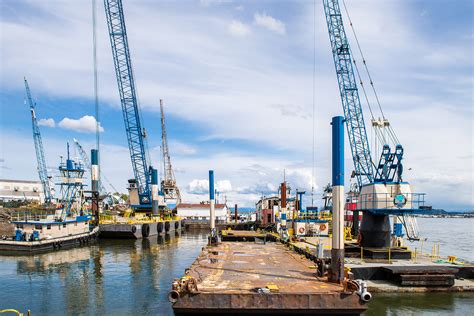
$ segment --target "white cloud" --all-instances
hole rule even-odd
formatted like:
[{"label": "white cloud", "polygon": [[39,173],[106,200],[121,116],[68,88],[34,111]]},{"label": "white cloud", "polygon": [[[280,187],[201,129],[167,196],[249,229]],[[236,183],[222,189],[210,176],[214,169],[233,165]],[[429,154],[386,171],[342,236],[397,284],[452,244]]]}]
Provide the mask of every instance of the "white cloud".
[{"label": "white cloud", "polygon": [[242,5],[240,5],[233,8],[238,11],[242,11],[246,8]]},{"label": "white cloud", "polygon": [[286,29],[285,24],[281,21],[272,17],[264,12],[262,13],[255,13],[254,16],[254,20],[255,24],[256,24],[274,32],[278,34],[283,35],[286,33]]},{"label": "white cloud", "polygon": [[[209,181],[206,179],[194,179],[188,184],[187,189],[187,193],[192,194],[201,195],[210,193],[209,192]],[[215,190],[220,193],[227,193],[232,191],[232,185],[230,180],[220,180],[215,182]]]},{"label": "white cloud", "polygon": [[[96,121],[94,116],[93,116],[86,115],[78,119],[71,119],[67,117],[60,121],[58,125],[60,127],[66,129],[72,130],[83,133],[95,133],[96,131]],[[104,128],[99,124],[99,130],[100,132],[104,132]]]},{"label": "white cloud", "polygon": [[174,140],[170,140],[169,143],[170,156],[179,155],[193,155],[197,153],[198,151],[196,147],[185,143]]},{"label": "white cloud", "polygon": [[248,35],[250,32],[250,28],[245,24],[239,21],[235,20],[233,20],[229,25],[229,31],[232,35],[240,37],[244,37]]},{"label": "white cloud", "polygon": [[233,0],[200,0],[200,4],[203,6],[207,6],[206,7],[214,5],[218,5],[225,4],[233,2]]},{"label": "white cloud", "polygon": [[232,190],[232,186],[230,181],[228,180],[221,180],[216,182],[216,190],[221,193],[225,193],[233,191]]},{"label": "white cloud", "polygon": [[52,128],[56,125],[54,120],[53,118],[50,118],[46,119],[41,119],[38,121],[38,125],[41,126],[47,126]]}]

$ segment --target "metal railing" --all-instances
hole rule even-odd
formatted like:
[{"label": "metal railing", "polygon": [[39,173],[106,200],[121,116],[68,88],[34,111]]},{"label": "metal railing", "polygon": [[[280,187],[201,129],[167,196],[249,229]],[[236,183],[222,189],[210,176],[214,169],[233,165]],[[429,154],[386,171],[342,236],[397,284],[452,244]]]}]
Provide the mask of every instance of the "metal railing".
[{"label": "metal railing", "polygon": [[38,221],[46,219],[50,219],[53,220],[56,216],[56,210],[37,210],[33,211],[29,210],[24,210],[26,211],[17,211],[12,213],[11,216],[11,222],[19,222]]},{"label": "metal railing", "polygon": [[418,209],[425,207],[425,193],[406,193],[394,195],[389,193],[369,193],[365,194],[361,194],[357,202],[356,210],[371,210],[378,209],[376,210],[385,209],[395,210]]}]

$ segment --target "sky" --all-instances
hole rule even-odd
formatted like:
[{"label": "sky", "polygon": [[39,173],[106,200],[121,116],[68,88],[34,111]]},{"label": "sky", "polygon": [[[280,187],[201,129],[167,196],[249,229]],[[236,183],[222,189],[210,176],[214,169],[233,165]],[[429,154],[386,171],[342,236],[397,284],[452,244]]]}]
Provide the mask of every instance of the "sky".
[{"label": "sky", "polygon": [[[305,204],[311,203],[311,187],[314,182],[314,204],[320,204],[323,187],[331,181],[331,117],[343,114],[323,9],[322,1],[234,1],[230,0],[148,1],[123,1],[126,25],[143,122],[147,130],[150,158],[154,166],[161,166],[160,151],[161,137],[159,99],[164,101],[169,148],[176,178],[186,202],[207,200],[208,170],[214,169],[220,201],[227,200],[229,205],[254,206],[260,196],[275,194],[284,176],[292,189],[306,190]],[[426,199],[432,207],[453,210],[474,209],[473,24],[474,6],[472,1],[424,0],[404,1],[346,0],[347,7],[384,111],[405,149],[403,178],[412,184],[415,192],[427,193]],[[88,152],[95,144],[94,94],[93,90],[92,1],[48,0],[41,1],[5,0],[0,2],[0,179],[37,179],[30,113],[26,104],[23,77],[27,78],[35,101],[48,165],[54,173],[61,157],[66,155],[66,143],[76,137]],[[96,3],[97,23],[98,88],[100,107],[101,170],[114,187],[124,192],[132,171],[106,24],[103,1]],[[366,101],[362,100],[370,143],[375,151],[375,142]],[[349,146],[346,146],[345,167],[347,191],[353,166]],[[348,24],[347,14],[343,14],[347,33],[357,60],[361,60]],[[364,82],[368,85],[367,76],[362,72]],[[376,104],[371,93],[368,101]],[[314,173],[313,168],[313,134],[314,138]]]}]

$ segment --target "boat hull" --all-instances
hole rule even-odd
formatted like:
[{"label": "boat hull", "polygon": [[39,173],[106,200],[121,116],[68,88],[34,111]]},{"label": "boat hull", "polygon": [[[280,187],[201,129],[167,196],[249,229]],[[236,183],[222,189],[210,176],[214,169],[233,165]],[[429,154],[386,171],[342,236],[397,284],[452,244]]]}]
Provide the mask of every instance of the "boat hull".
[{"label": "boat hull", "polygon": [[32,241],[0,240],[0,252],[3,254],[13,253],[18,254],[18,253],[31,254],[52,251],[77,247],[79,246],[91,244],[95,242],[99,233],[99,228],[95,227],[91,232],[57,238]]}]

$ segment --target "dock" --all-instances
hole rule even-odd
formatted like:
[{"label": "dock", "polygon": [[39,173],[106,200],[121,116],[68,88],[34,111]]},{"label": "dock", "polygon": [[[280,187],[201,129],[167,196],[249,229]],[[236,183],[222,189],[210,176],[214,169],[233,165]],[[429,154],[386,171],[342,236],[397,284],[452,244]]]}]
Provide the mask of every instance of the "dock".
[{"label": "dock", "polygon": [[239,242],[223,241],[217,245],[204,247],[200,255],[186,271],[185,276],[180,280],[191,280],[191,286],[187,285],[187,290],[179,290],[179,279],[174,284],[175,292],[170,292],[170,300],[174,301],[173,308],[177,315],[186,314],[282,314],[327,314],[358,315],[367,309],[366,304],[360,300],[359,296],[353,291],[345,291],[342,285],[328,282],[326,278],[317,277],[315,263],[279,242]]}]

